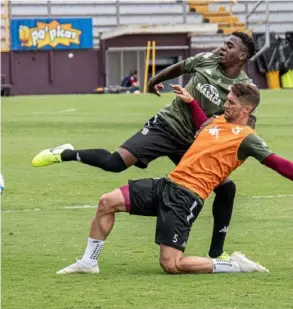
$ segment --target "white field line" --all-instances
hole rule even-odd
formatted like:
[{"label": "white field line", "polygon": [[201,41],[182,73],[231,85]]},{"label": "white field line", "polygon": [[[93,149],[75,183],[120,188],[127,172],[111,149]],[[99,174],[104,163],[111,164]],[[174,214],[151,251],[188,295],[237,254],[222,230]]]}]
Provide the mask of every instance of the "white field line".
[{"label": "white field line", "polygon": [[[275,198],[277,199],[287,197],[293,197],[293,194],[283,194],[279,195],[271,195],[251,196],[240,196],[237,198],[242,199],[271,199]],[[73,205],[71,206],[66,206],[57,208],[58,210],[71,209],[90,209],[95,208],[98,206],[96,205]],[[28,212],[39,211],[43,211],[43,209],[37,208],[31,208],[33,209],[28,209],[12,210],[14,209],[8,210],[4,210],[0,212],[4,213],[21,212]]]},{"label": "white field line", "polygon": [[73,112],[77,110],[73,108],[69,109],[67,109],[59,111],[59,112],[63,113],[64,112]]},{"label": "white field line", "polygon": [[[82,209],[95,208],[98,206],[96,205],[77,205],[75,206],[66,206],[57,208],[57,210],[72,209]],[[37,208],[33,208],[31,209],[27,209],[11,210],[6,210],[0,211],[3,213],[21,212],[28,212],[39,211],[43,211],[43,209]]]},{"label": "white field line", "polygon": [[73,112],[77,110],[73,108],[70,109],[68,109],[57,111],[50,111],[44,112],[46,111],[42,112],[44,111],[37,112],[33,112],[31,113],[35,115],[44,114],[56,114],[60,113]]},{"label": "white field line", "polygon": [[282,194],[280,195],[271,195],[255,196],[249,196],[239,197],[241,198],[245,198],[250,199],[248,198],[255,199],[265,199],[276,198],[289,197],[293,197],[293,194]]}]

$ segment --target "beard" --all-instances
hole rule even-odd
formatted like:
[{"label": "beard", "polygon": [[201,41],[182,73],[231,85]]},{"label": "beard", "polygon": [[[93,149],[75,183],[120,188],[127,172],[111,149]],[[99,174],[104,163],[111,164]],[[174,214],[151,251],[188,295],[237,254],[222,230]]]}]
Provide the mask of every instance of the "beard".
[{"label": "beard", "polygon": [[225,120],[228,122],[233,122],[235,119],[236,118],[232,115],[234,114],[229,113],[225,113],[224,116]]}]

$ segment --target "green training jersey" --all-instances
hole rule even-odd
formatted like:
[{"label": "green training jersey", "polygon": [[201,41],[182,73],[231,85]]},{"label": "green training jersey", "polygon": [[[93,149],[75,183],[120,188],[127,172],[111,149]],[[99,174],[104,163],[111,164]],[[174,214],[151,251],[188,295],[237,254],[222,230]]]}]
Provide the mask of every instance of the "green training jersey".
[{"label": "green training jersey", "polygon": [[[219,57],[211,53],[202,53],[193,57],[187,58],[184,63],[184,69],[186,73],[191,73],[192,75],[185,88],[200,104],[201,107],[209,118],[215,114],[222,114],[224,111],[223,106],[225,102],[232,85],[236,83],[252,83],[252,82],[243,70],[236,78],[229,78],[220,70]],[[171,104],[167,105],[159,111],[158,115],[165,120],[178,136],[185,142],[192,143],[194,139],[195,130],[190,109],[188,104],[184,103],[180,98],[176,97]]]},{"label": "green training jersey", "polygon": [[244,160],[248,158],[249,157],[253,157],[259,161],[260,162],[261,162],[267,157],[272,154],[272,152],[265,143],[262,138],[255,134],[250,134],[244,139],[239,147],[238,152],[238,159],[240,160]]}]

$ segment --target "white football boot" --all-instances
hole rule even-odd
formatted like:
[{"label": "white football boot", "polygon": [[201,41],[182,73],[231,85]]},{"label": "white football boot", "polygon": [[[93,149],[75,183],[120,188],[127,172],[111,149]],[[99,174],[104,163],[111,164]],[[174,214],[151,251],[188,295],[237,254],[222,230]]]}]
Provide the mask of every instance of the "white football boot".
[{"label": "white football boot", "polygon": [[238,263],[242,272],[268,272],[270,271],[263,266],[245,257],[245,255],[239,252],[235,252],[231,255],[230,260],[235,262]]},{"label": "white football boot", "polygon": [[56,272],[56,274],[62,275],[63,274],[82,273],[98,274],[99,272],[99,268],[97,263],[97,265],[93,267],[89,267],[82,262],[81,260],[76,260],[78,261]]}]

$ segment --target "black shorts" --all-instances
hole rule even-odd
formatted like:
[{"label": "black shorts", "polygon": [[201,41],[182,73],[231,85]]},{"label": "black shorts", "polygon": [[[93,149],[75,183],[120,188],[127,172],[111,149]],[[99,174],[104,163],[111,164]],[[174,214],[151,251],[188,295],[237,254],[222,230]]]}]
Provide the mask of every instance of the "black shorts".
[{"label": "black shorts", "polygon": [[180,140],[180,137],[177,137],[165,121],[156,115],[148,121],[143,128],[123,143],[120,147],[127,150],[136,157],[137,161],[138,162],[134,165],[140,168],[146,168],[150,162],[154,160],[159,157],[168,156],[176,166],[190,146],[190,144],[185,143]]},{"label": "black shorts", "polygon": [[161,244],[178,249],[184,252],[192,225],[203,207],[203,202],[199,197],[188,190],[174,183],[167,178],[149,179],[145,179],[132,181],[129,181],[130,205],[130,214],[146,216],[156,216],[157,218],[155,241],[157,244]]}]

